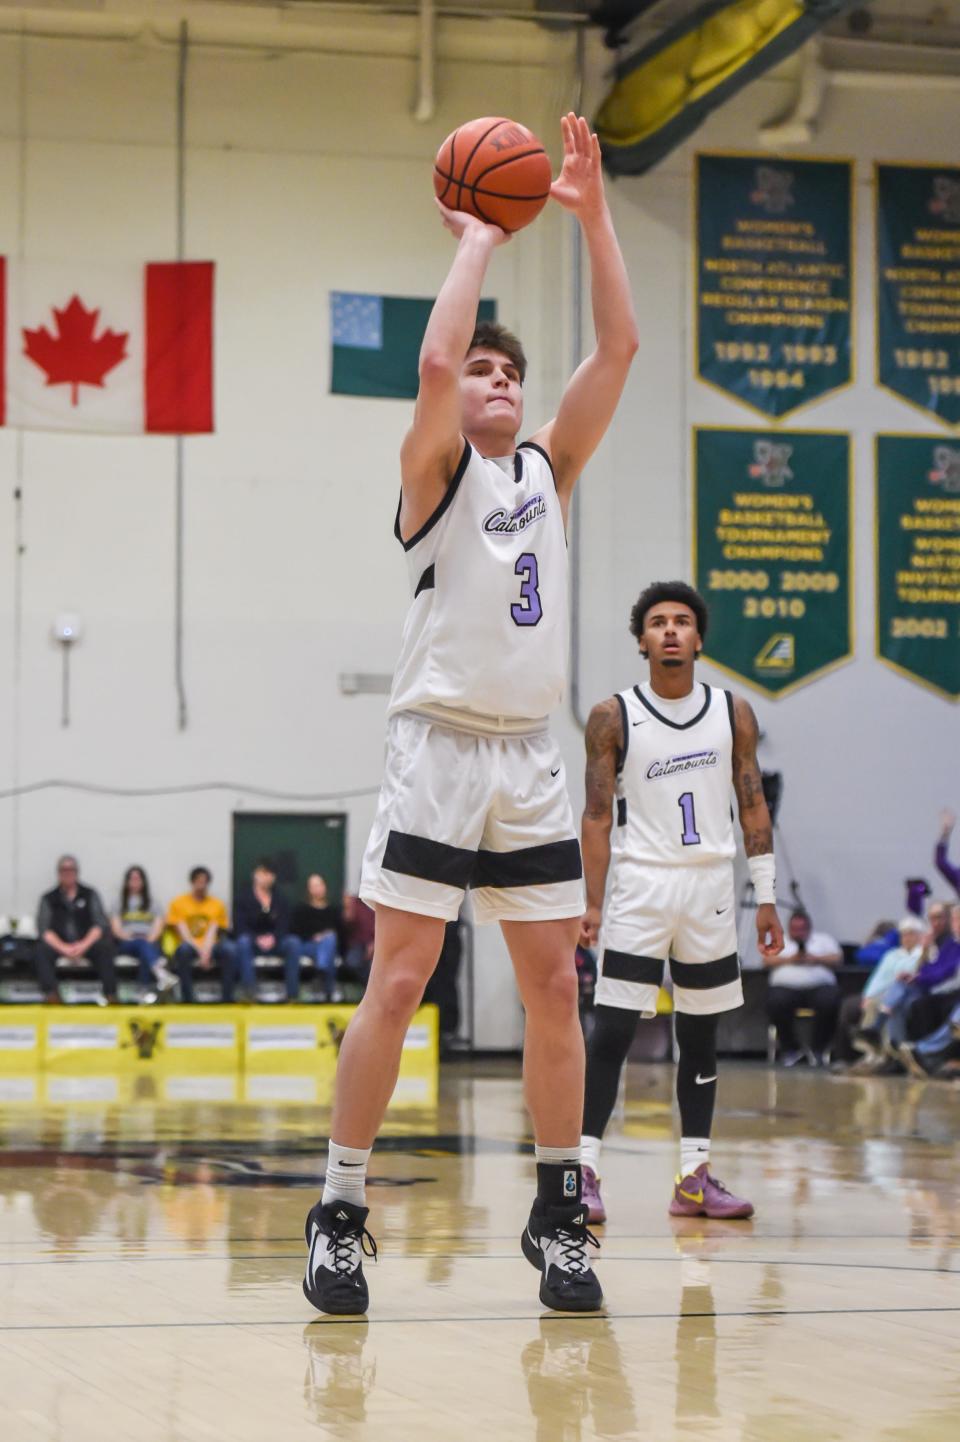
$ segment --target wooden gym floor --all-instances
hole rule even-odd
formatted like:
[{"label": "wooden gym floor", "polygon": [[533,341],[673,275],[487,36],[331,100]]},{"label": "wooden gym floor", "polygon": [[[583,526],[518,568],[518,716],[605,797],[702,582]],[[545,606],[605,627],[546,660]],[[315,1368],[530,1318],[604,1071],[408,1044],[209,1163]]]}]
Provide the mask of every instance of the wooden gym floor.
[{"label": "wooden gym floor", "polygon": [[857,1080],[728,1064],[722,1074],[715,1171],[758,1204],[754,1223],[670,1222],[665,1211],[674,1165],[668,1067],[634,1067],[603,1164],[609,1222],[600,1263],[608,1314],[574,1320],[545,1313],[537,1301],[537,1276],[519,1256],[518,1237],[532,1193],[516,1066],[458,1064],[443,1070],[438,1109],[394,1111],[372,1166],[372,1227],[381,1247],[367,1323],[320,1320],[301,1298],[303,1217],[312,1200],[327,1112],[281,1100],[234,1104],[214,1099],[170,1102],[147,1075],[123,1103],[98,1101],[89,1077],[44,1103],[16,1101],[16,1088],[0,1085],[0,1234],[0,1434],[4,1442],[160,1442],[489,1439],[586,1442],[590,1439],[748,1439],[752,1442],[954,1442],[960,1415],[960,1291],[957,1139],[960,1095],[951,1086],[882,1078]]}]

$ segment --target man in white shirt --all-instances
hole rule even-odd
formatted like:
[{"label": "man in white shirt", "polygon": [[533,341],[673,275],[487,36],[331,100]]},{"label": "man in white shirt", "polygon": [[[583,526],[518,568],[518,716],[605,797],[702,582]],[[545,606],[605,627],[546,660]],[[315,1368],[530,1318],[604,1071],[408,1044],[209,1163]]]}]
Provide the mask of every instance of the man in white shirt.
[{"label": "man in white shirt", "polygon": [[817,1064],[824,1064],[835,1028],[840,999],[840,993],[835,971],[842,961],[842,950],[838,942],[826,932],[814,932],[809,914],[799,908],[791,915],[788,925],[788,939],[779,955],[764,957],[764,964],[769,968],[768,1015],[778,1034],[778,1052],[783,1066],[794,1066],[807,1055],[798,1043],[795,1030],[795,1014],[798,1009],[813,1010],[812,1050]]}]

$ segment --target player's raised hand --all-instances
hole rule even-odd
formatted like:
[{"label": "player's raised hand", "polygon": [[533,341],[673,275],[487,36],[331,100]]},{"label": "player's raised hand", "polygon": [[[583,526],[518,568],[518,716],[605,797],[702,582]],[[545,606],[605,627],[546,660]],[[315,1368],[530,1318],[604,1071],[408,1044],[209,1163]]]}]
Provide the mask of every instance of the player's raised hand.
[{"label": "player's raised hand", "polygon": [[586,120],[570,112],[560,120],[564,146],[564,159],[560,174],[551,187],[551,197],[580,218],[584,218],[602,209],[605,202],[599,141]]},{"label": "player's raised hand", "polygon": [[450,209],[435,198],[435,203],[440,213],[444,226],[459,240],[468,230],[483,234],[492,246],[502,245],[511,239],[511,234],[495,225],[486,223],[464,211]]},{"label": "player's raised hand", "polygon": [[780,954],[784,947],[784,937],[781,923],[774,905],[766,902],[758,907],[756,915],[758,946],[761,956],[765,958],[772,958]]},{"label": "player's raised hand", "polygon": [[949,837],[953,830],[956,823],[956,817],[955,813],[948,809],[944,809],[940,815],[940,820],[941,836],[945,838]]}]

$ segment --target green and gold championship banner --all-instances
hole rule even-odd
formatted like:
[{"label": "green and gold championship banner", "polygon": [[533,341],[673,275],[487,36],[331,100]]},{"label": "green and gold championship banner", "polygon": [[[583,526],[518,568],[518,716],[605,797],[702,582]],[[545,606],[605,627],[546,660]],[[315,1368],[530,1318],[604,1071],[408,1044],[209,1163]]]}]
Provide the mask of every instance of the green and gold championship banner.
[{"label": "green and gold championship banner", "polygon": [[960,424],[960,168],[878,165],[876,173],[877,314],[877,382],[950,425]]},{"label": "green and gold championship banner", "polygon": [[876,534],[877,538],[876,601],[879,656],[890,665],[953,699],[960,698],[960,447],[931,437],[880,435],[876,439]]},{"label": "green and gold championship banner", "polygon": [[710,615],[704,657],[769,695],[780,696],[847,659],[851,653],[851,477],[849,436],[842,433],[784,432],[706,428],[695,430],[694,533],[696,585],[708,603]]},{"label": "green and gold championship banner", "polygon": [[779,418],[851,381],[851,224],[852,166],[847,162],[777,161],[755,157],[705,155],[697,156],[696,360],[698,377],[766,415]]}]

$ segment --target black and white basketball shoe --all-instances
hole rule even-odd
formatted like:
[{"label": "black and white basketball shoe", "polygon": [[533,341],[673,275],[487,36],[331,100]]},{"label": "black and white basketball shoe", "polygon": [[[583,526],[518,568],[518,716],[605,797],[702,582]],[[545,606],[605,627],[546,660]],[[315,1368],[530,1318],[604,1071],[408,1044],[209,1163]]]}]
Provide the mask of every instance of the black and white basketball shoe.
[{"label": "black and white basketball shoe", "polygon": [[534,1202],[529,1220],[521,1238],[521,1246],[526,1259],[543,1274],[538,1296],[545,1306],[561,1311],[591,1311],[602,1306],[603,1296],[600,1284],[588,1262],[588,1246],[599,1248],[599,1243],[586,1226],[587,1212],[585,1205],[580,1201],[547,1206],[538,1198]]},{"label": "black and white basketball shoe", "polygon": [[341,1315],[366,1313],[369,1300],[368,1287],[363,1275],[362,1260],[364,1255],[375,1260],[377,1255],[376,1243],[365,1225],[370,1210],[347,1202],[334,1201],[326,1205],[318,1202],[309,1212],[305,1227],[305,1237],[309,1251],[303,1287],[304,1295],[313,1306],[324,1313]]}]

